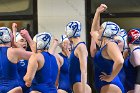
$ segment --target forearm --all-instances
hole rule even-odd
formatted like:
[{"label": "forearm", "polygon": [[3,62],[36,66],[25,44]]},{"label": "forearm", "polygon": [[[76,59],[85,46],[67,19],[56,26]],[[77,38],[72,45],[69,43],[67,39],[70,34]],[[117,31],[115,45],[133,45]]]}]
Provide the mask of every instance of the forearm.
[{"label": "forearm", "polygon": [[91,42],[90,49],[90,53],[91,57],[95,57],[94,56],[96,52],[96,44],[93,38],[91,38]]},{"label": "forearm", "polygon": [[114,79],[120,71],[122,69],[123,65],[123,63],[119,63],[115,64],[114,62],[113,69],[111,75],[112,79]]},{"label": "forearm", "polygon": [[32,81],[34,76],[28,73],[31,73],[29,72],[28,71],[24,77],[25,85],[28,87],[30,87],[32,83]]},{"label": "forearm", "polygon": [[82,72],[81,75],[81,79],[82,87],[83,91],[82,89],[83,93],[86,93],[86,89],[87,77],[87,73],[86,72]]},{"label": "forearm", "polygon": [[55,54],[56,49],[58,45],[58,42],[53,42],[52,46],[49,48],[49,53],[53,55]]},{"label": "forearm", "polygon": [[32,55],[29,60],[28,64],[27,71],[26,75],[24,76],[24,80],[27,87],[30,87],[33,79],[35,75],[38,68],[38,64],[37,61],[36,56]]},{"label": "forearm", "polygon": [[91,31],[98,31],[100,28],[100,13],[98,12],[96,12],[93,20],[92,27]]},{"label": "forearm", "polygon": [[29,35],[27,38],[26,36],[26,39],[32,51],[32,52],[36,52],[36,44]]}]

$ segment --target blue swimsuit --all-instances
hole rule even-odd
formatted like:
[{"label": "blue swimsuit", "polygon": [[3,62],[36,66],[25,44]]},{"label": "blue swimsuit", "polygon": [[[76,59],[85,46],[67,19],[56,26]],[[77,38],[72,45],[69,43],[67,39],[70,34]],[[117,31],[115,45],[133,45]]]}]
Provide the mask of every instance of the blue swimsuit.
[{"label": "blue swimsuit", "polygon": [[59,82],[58,90],[59,89],[61,89],[67,91],[68,93],[72,93],[71,86],[70,88],[69,74],[69,65],[70,65],[68,57],[64,55],[61,53],[58,54],[62,57],[63,57],[64,62],[63,63],[63,64],[60,69]]},{"label": "blue swimsuit", "polygon": [[111,84],[113,84],[117,86],[121,89],[122,93],[124,93],[124,88],[122,82],[120,80],[119,76],[117,75],[111,82],[101,81],[99,76],[103,73],[100,72],[104,72],[108,75],[110,75],[112,73],[113,65],[114,64],[113,60],[106,59],[102,56],[102,52],[103,50],[106,46],[106,45],[98,51],[97,52],[95,55],[94,60],[94,65],[93,63],[94,67],[94,72],[95,76],[94,74],[95,78],[95,81],[94,79],[95,83],[95,86],[98,92],[100,92],[101,88],[106,85]]},{"label": "blue swimsuit", "polygon": [[30,88],[25,85],[25,81],[23,79],[27,71],[28,60],[20,60],[17,65],[19,77],[19,81],[22,88],[23,93],[29,93],[30,92]]},{"label": "blue swimsuit", "polygon": [[[134,90],[134,87],[136,79],[136,72],[135,67],[132,67],[134,66],[130,63],[130,59],[131,53],[126,59],[124,65],[124,70],[126,74],[126,77],[124,85],[127,93],[129,91],[131,90]],[[140,47],[136,48],[132,51],[132,52],[138,49],[140,49]]]},{"label": "blue swimsuit", "polygon": [[19,78],[18,75],[17,68],[17,64],[12,63],[8,60],[7,55],[7,53],[8,47],[0,47],[0,93],[6,93],[12,89],[20,86],[18,79]]},{"label": "blue swimsuit", "polygon": [[75,50],[79,44],[83,43],[86,44],[83,42],[79,42],[74,48],[71,53],[70,58],[70,67],[69,71],[70,75],[70,80],[71,86],[72,88],[74,84],[78,82],[81,82],[81,74],[80,65],[79,58],[76,57],[74,53]]},{"label": "blue swimsuit", "polygon": [[43,55],[45,60],[44,65],[41,69],[36,72],[35,79],[35,83],[33,83],[31,87],[33,91],[38,91],[42,93],[57,93],[57,88],[56,90],[55,84],[58,72],[58,67],[57,62],[55,57],[48,52],[42,52],[42,56]]}]

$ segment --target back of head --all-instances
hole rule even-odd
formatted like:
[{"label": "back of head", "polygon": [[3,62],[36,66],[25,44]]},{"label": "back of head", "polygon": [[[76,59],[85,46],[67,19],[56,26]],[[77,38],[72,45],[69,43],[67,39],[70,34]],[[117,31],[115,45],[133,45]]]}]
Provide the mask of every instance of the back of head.
[{"label": "back of head", "polygon": [[52,38],[50,33],[45,32],[41,32],[43,33],[40,33],[34,36],[33,40],[37,43],[37,50],[44,50],[49,48],[50,46],[51,38]]},{"label": "back of head", "polygon": [[116,35],[117,35],[117,34],[120,30],[120,28],[116,23],[108,21],[109,22],[105,22],[101,25],[104,29],[103,33],[102,31],[102,36],[105,37],[111,38]]},{"label": "back of head", "polygon": [[11,35],[10,37],[11,30],[9,28],[5,27],[0,27],[0,44],[3,44],[11,42]]},{"label": "back of head", "polygon": [[121,40],[120,41],[124,42],[124,49],[127,49],[128,48],[127,41],[127,31],[125,29],[121,29],[117,34],[118,38],[119,36]]},{"label": "back of head", "polygon": [[61,35],[60,43],[62,43],[67,40],[68,40],[67,36],[65,35]]},{"label": "back of head", "polygon": [[124,29],[120,29],[120,31],[116,34],[122,37],[123,37],[127,36],[127,31]]},{"label": "back of head", "polygon": [[137,29],[132,29],[130,30],[129,30],[127,38],[128,44],[140,44],[140,31]]},{"label": "back of head", "polygon": [[69,37],[67,38],[73,38],[80,37],[81,31],[81,23],[78,21],[73,21],[69,22],[66,26],[66,30],[65,28],[66,31],[66,35]]}]

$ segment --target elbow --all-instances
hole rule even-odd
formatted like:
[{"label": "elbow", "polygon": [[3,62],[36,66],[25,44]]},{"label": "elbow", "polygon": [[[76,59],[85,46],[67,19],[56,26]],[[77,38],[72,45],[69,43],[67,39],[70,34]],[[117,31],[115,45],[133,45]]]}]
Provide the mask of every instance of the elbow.
[{"label": "elbow", "polygon": [[94,57],[96,52],[96,49],[90,49],[90,53],[91,57]]},{"label": "elbow", "polygon": [[87,70],[83,70],[85,69],[81,70],[81,74],[83,75],[87,75]]},{"label": "elbow", "polygon": [[123,67],[123,62],[120,62],[118,65],[121,67]]},{"label": "elbow", "polygon": [[118,65],[122,67],[124,62],[124,61],[123,57],[122,59],[118,59],[117,62]]},{"label": "elbow", "polygon": [[24,81],[27,82],[31,82],[32,80],[33,79],[29,76],[25,75],[24,77]]}]

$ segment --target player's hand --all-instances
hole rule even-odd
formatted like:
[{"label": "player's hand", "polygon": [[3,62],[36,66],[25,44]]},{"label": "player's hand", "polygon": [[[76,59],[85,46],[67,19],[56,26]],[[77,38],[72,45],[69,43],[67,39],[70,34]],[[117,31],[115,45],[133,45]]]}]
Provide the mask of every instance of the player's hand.
[{"label": "player's hand", "polygon": [[16,33],[17,31],[17,24],[16,23],[12,23],[12,31]]},{"label": "player's hand", "polygon": [[111,82],[113,79],[111,76],[112,75],[107,75],[106,73],[102,72],[102,76],[101,74],[99,77],[101,81]]},{"label": "player's hand", "polygon": [[96,10],[96,12],[101,13],[105,11],[106,11],[107,7],[105,4],[101,4]]},{"label": "player's hand", "polygon": [[24,38],[27,39],[29,36],[29,34],[27,30],[25,29],[24,29],[20,31],[20,35]]}]

